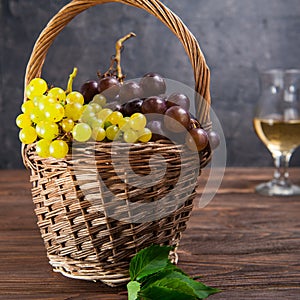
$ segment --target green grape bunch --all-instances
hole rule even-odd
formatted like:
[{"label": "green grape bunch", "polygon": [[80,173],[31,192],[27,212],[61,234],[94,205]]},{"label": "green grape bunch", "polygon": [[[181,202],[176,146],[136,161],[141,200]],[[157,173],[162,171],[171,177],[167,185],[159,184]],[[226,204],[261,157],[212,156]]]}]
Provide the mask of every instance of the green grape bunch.
[{"label": "green grape bunch", "polygon": [[68,142],[71,138],[70,134],[76,122],[80,117],[83,110],[84,99],[81,93],[72,90],[72,84],[78,70],[75,67],[73,72],[70,76],[66,91],[59,87],[55,87],[49,88],[47,82],[41,78],[35,78],[30,81],[25,90],[25,94],[27,99],[21,106],[22,113],[17,116],[16,123],[20,129],[19,136],[20,141],[25,144],[31,144],[36,142],[36,151],[39,156],[43,158],[52,157],[58,159],[64,158],[67,154],[69,150]]},{"label": "green grape bunch", "polygon": [[118,111],[114,111],[106,106],[107,102],[106,98],[100,94],[96,94],[88,104],[85,104],[83,94],[76,91],[72,91],[72,83],[78,71],[76,67],[70,76],[66,91],[59,87],[53,87],[49,89],[46,81],[41,78],[36,78],[32,79],[26,88],[25,92],[27,99],[21,106],[22,113],[17,116],[16,123],[20,129],[19,136],[20,141],[24,144],[31,144],[35,143],[36,153],[42,158],[49,158],[62,159],[68,154],[71,141],[86,142],[90,140],[97,142],[108,142],[118,140],[130,143],[143,142],[145,143],[151,140],[152,134],[150,129],[146,128],[147,121],[145,116],[141,113],[134,113],[129,117],[124,115]]}]

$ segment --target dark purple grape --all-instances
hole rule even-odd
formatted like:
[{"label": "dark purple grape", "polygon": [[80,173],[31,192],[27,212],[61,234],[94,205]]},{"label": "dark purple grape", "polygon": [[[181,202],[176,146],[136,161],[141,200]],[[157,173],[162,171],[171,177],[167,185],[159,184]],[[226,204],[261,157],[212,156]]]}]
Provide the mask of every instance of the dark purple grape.
[{"label": "dark purple grape", "polygon": [[86,104],[92,101],[93,97],[100,92],[98,90],[98,85],[97,81],[91,80],[86,82],[81,86],[80,91],[84,98],[84,100]]},{"label": "dark purple grape", "polygon": [[164,116],[164,124],[167,130],[168,130],[172,132],[183,132],[187,130],[189,128],[190,124],[190,117],[189,113],[179,106],[173,106],[169,108],[168,108]]},{"label": "dark purple grape", "polygon": [[211,149],[215,149],[219,146],[220,142],[220,137],[218,133],[214,131],[210,131],[208,134],[209,144],[210,142]]},{"label": "dark purple grape", "polygon": [[119,93],[121,85],[117,78],[108,76],[110,77],[105,77],[101,79],[100,80],[98,84],[98,92],[102,94],[106,97],[108,101],[114,101],[117,96]]},{"label": "dark purple grape", "polygon": [[125,83],[121,86],[119,94],[120,103],[124,103],[127,102],[132,99],[141,98],[143,95],[143,91],[141,87],[138,83],[134,82],[129,82]]},{"label": "dark purple grape", "polygon": [[166,102],[165,100],[157,96],[153,96],[144,100],[142,106],[142,113],[145,114],[152,114],[150,113],[157,114],[163,114],[165,113],[167,109]]},{"label": "dark purple grape", "polygon": [[144,97],[156,96],[162,94],[164,94],[166,90],[166,85],[165,81],[162,77],[162,76],[156,73],[148,73],[143,76],[143,77],[140,82],[140,86],[142,87],[143,91]]},{"label": "dark purple grape", "polygon": [[168,108],[172,106],[176,105],[180,106],[187,111],[189,111],[190,106],[190,102],[189,98],[185,95],[181,93],[172,93],[167,99],[167,106]]},{"label": "dark purple grape", "polygon": [[152,137],[151,140],[154,141],[161,139],[165,139],[167,138],[167,134],[165,128],[164,130],[163,121],[161,120],[150,120],[147,124],[147,128],[149,128],[150,129],[152,133]]},{"label": "dark purple grape", "polygon": [[122,104],[121,109],[123,111],[123,115],[126,116],[130,116],[135,113],[140,112],[138,113],[142,112],[141,109],[143,102],[143,100],[141,99],[132,99],[126,103]]},{"label": "dark purple grape", "polygon": [[205,130],[204,130],[200,128],[192,128],[186,135],[186,144],[189,149],[193,151],[201,151],[205,149],[208,144],[208,136]]}]

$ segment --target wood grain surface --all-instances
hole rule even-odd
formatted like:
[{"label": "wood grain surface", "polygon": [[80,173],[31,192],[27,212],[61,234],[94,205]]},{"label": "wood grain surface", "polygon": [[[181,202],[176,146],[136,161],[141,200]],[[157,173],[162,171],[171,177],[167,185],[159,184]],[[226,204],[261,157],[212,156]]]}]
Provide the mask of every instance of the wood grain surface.
[{"label": "wood grain surface", "polygon": [[[179,266],[192,276],[201,276],[204,283],[222,289],[221,293],[212,296],[208,299],[259,299],[263,300],[290,299],[300,299],[300,197],[264,197],[253,193],[254,186],[272,176],[272,169],[236,168],[229,168],[226,172],[222,185],[214,199],[204,208],[195,208],[181,242],[179,253]],[[52,271],[47,259],[45,249],[37,227],[30,194],[29,173],[25,170],[0,170],[0,299],[121,299],[127,299],[125,288],[111,288],[99,283],[70,279]],[[300,168],[290,170],[294,182],[300,184]]]}]

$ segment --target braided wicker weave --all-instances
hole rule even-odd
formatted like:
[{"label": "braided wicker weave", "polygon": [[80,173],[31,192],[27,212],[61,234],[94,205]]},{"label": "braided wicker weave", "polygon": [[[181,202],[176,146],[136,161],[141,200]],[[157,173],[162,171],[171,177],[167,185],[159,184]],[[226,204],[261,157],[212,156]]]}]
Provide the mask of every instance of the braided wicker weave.
[{"label": "braided wicker weave", "polygon": [[[184,231],[192,208],[195,194],[195,179],[199,174],[199,166],[195,166],[194,156],[184,156],[185,149],[184,145],[175,145],[166,140],[141,144],[128,145],[124,143],[87,143],[80,147],[75,147],[72,154],[61,160],[39,158],[35,151],[35,145],[22,145],[22,153],[24,164],[31,170],[32,194],[39,226],[47,251],[48,258],[53,269],[69,277],[90,280],[99,280],[111,286],[123,284],[129,279],[128,268],[131,257],[139,250],[153,243],[178,246],[182,232]],[[195,38],[176,15],[157,0],[73,0],[56,14],[41,33],[34,47],[26,70],[25,87],[31,79],[41,76],[42,68],[48,49],[55,38],[76,15],[93,6],[109,2],[117,2],[141,8],[155,16],[169,28],[178,37],[191,61],[195,79],[195,89],[199,94],[196,103],[197,116],[204,127],[209,127],[210,94],[209,90],[210,74],[203,55]],[[155,186],[132,187],[130,183],[134,181],[136,174],[146,176],[156,168],[155,164],[162,164],[158,159],[151,165],[150,160],[153,155],[160,155],[166,166],[165,176],[156,182]],[[147,220],[142,210],[137,212],[133,222],[127,222],[131,217],[130,205],[141,203],[154,203],[170,193],[175,185],[178,193],[167,198],[163,205],[153,206],[153,213],[158,212],[162,217],[151,220]],[[210,159],[211,153],[209,146],[200,153],[200,170]],[[112,194],[116,196],[119,202],[110,203]],[[124,162],[124,153],[128,153],[128,161]],[[132,169],[132,173],[128,172],[128,162]],[[179,204],[181,199],[185,199],[184,203]]]}]

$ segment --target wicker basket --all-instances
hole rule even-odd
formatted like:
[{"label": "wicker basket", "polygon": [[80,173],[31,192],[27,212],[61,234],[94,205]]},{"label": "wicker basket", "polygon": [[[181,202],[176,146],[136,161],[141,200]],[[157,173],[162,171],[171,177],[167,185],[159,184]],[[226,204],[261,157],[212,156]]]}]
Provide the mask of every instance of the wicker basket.
[{"label": "wicker basket", "polygon": [[[50,263],[55,271],[60,272],[68,277],[89,280],[99,280],[111,286],[121,285],[129,280],[128,268],[131,257],[141,249],[151,244],[171,245],[177,247],[191,212],[195,193],[195,179],[199,174],[199,166],[195,166],[194,157],[184,154],[186,150],[183,145],[175,145],[165,140],[143,144],[128,145],[124,143],[88,143],[75,148],[72,154],[61,160],[50,159],[42,159],[35,153],[35,145],[22,145],[22,154],[24,163],[31,171],[32,195],[41,235],[44,241]],[[42,68],[48,49],[55,38],[74,17],[83,11],[95,5],[110,2],[117,2],[141,8],[152,14],[172,30],[181,42],[191,62],[195,79],[195,89],[199,94],[196,103],[197,116],[204,127],[210,128],[209,112],[210,104],[209,81],[209,71],[203,55],[195,38],[177,16],[157,0],[73,0],[57,13],[41,33],[34,47],[26,70],[25,85],[33,78],[40,77]],[[145,175],[156,168],[148,163],[153,155],[161,155],[166,165],[166,174],[154,186],[137,188],[130,185],[136,174]],[[167,211],[159,219],[147,221],[141,209],[136,215],[138,217],[129,223],[133,205],[148,203],[159,203],[160,198],[169,194],[163,208]],[[210,160],[211,152],[209,146],[200,153],[200,170]],[[123,153],[128,153],[128,160],[133,172],[128,172],[128,162],[124,163]],[[179,185],[178,193],[174,196],[171,192],[175,184]],[[154,213],[162,210],[162,205],[152,206]],[[110,202],[112,194],[117,196],[118,202]],[[181,199],[186,200],[180,204]]]}]

